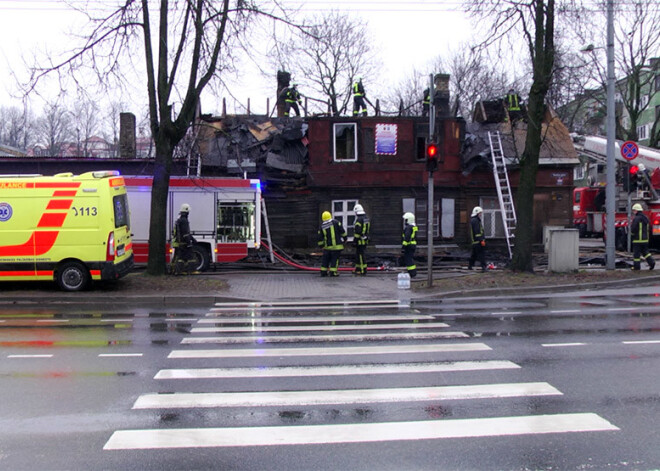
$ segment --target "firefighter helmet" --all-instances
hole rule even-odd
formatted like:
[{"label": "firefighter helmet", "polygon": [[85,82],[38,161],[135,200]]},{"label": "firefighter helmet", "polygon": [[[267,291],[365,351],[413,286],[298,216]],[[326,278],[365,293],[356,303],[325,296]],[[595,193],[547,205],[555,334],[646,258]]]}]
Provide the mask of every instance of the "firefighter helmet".
[{"label": "firefighter helmet", "polygon": [[643,208],[641,204],[640,203],[636,203],[632,206],[632,210],[635,211],[643,211]]},{"label": "firefighter helmet", "polygon": [[476,216],[482,213],[483,211],[483,209],[479,206],[475,206],[472,211],[471,216],[472,217]]},{"label": "firefighter helmet", "polygon": [[186,203],[185,203],[181,205],[180,212],[183,213],[189,213],[190,211],[190,205]]},{"label": "firefighter helmet", "polygon": [[365,214],[365,212],[363,208],[360,204],[355,204],[354,209],[355,214],[359,215],[361,214]]},{"label": "firefighter helmet", "polygon": [[414,224],[415,222],[415,218],[414,214],[410,212],[406,212],[403,216],[404,222],[411,224]]},{"label": "firefighter helmet", "polygon": [[327,221],[333,218],[330,212],[326,211],[325,210],[322,214],[322,221]]}]

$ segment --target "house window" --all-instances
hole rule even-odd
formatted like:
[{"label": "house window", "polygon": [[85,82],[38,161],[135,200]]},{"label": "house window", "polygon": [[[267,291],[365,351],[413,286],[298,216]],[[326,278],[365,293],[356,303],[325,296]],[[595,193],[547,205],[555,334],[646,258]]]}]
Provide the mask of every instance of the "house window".
[{"label": "house window", "polygon": [[[428,201],[425,199],[415,199],[415,209],[414,213],[416,217],[416,224],[418,228],[418,235],[422,238],[427,239],[428,230],[427,226],[428,214]],[[433,237],[436,238],[440,236],[440,212],[439,201],[434,201],[433,224]]]},{"label": "house window", "polygon": [[648,139],[648,127],[647,125],[637,126],[637,130],[638,138],[639,140],[643,140]]},{"label": "house window", "polygon": [[645,109],[649,102],[649,95],[642,95],[640,98],[640,110],[641,110]]},{"label": "house window", "polygon": [[480,200],[480,204],[483,210],[482,216],[482,220],[484,228],[485,238],[504,238],[505,236],[501,211],[497,197],[482,197]]},{"label": "house window", "polygon": [[574,181],[577,180],[581,180],[585,178],[585,169],[583,164],[574,167],[574,178],[573,176]]},{"label": "house window", "polygon": [[350,237],[352,237],[356,218],[354,211],[354,207],[359,200],[332,200],[332,213],[334,218],[340,221]]},{"label": "house window", "polygon": [[357,161],[357,123],[335,123],[333,126],[334,161],[341,162],[346,162]]}]

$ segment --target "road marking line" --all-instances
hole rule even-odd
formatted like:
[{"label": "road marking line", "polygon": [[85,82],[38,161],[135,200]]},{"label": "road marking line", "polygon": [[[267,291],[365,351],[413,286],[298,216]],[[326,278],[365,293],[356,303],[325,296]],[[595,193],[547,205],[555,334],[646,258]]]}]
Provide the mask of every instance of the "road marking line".
[{"label": "road marking line", "polygon": [[396,309],[411,308],[408,304],[385,305],[375,304],[356,305],[346,304],[330,304],[323,306],[303,305],[297,306],[293,305],[275,306],[247,306],[243,307],[239,306],[235,307],[221,307],[211,308],[210,312],[255,311],[260,311],[264,310],[269,311],[292,311],[290,310],[300,311],[330,309],[343,309],[350,308],[351,310],[368,309]]},{"label": "road marking line", "polygon": [[346,325],[342,324],[338,325],[316,325],[294,326],[265,326],[261,325],[228,327],[195,327],[191,329],[191,333],[253,332],[270,332],[325,331],[356,330],[388,330],[411,329],[421,329],[446,328],[450,326],[445,323],[399,323],[397,324],[372,324]]},{"label": "road marking line", "polygon": [[500,311],[498,312],[491,312],[490,315],[515,315],[522,314],[522,312],[520,311]]},{"label": "road marking line", "polygon": [[626,344],[653,344],[660,343],[660,340],[642,340],[640,341],[624,341],[621,343]]},{"label": "road marking line", "polygon": [[366,341],[397,340],[423,340],[443,338],[465,338],[470,336],[462,332],[413,332],[407,333],[403,332],[401,333],[348,334],[328,335],[289,335],[275,336],[267,335],[211,337],[194,337],[184,338],[180,343],[185,344],[229,343],[260,343],[258,344],[271,343],[310,342],[332,342],[355,341],[361,342]]},{"label": "road marking line", "polygon": [[219,317],[215,314],[207,313],[205,317],[217,317],[214,319],[199,319],[196,323],[203,324],[234,323],[252,323],[256,322],[271,323],[283,323],[294,322],[298,323],[319,322],[343,322],[374,321],[433,320],[435,316],[429,315],[354,315],[347,316],[339,314],[331,316],[264,316],[260,315],[250,316],[235,316],[227,317],[226,315],[220,314],[225,317]]},{"label": "road marking line", "polygon": [[378,403],[391,403],[426,401],[479,399],[563,395],[559,390],[544,382],[526,383],[483,384],[475,385],[373,389],[331,390],[250,392],[228,393],[185,393],[163,394],[143,394],[134,402],[133,409],[183,408],[260,407],[282,406],[288,407],[344,404],[348,405]]},{"label": "road marking line", "polygon": [[605,310],[610,311],[634,311],[644,309],[643,307],[628,307],[626,308],[608,308]]},{"label": "road marking line", "polygon": [[286,348],[224,349],[202,350],[173,350],[167,358],[231,358],[240,357],[317,356],[360,355],[377,354],[427,353],[448,352],[459,352],[488,351],[493,349],[482,343],[465,343],[461,344],[437,344],[390,346],[370,346],[319,348]]},{"label": "road marking line", "polygon": [[333,300],[331,301],[284,301],[262,302],[238,302],[214,303],[218,307],[249,308],[290,307],[303,307],[307,306],[316,308],[320,307],[351,306],[365,306],[363,305],[374,306],[390,305],[401,306],[401,301],[397,299],[387,299],[383,300],[362,300],[340,301]]},{"label": "road marking line", "polygon": [[423,373],[510,369],[519,369],[520,365],[507,361],[492,360],[487,361],[440,362],[426,363],[376,364],[319,366],[256,368],[210,368],[188,369],[168,369],[160,370],[153,379],[205,379],[294,377],[330,376],[390,374]]},{"label": "road marking line", "polygon": [[463,419],[401,422],[295,426],[164,429],[121,430],[115,431],[105,445],[103,450],[223,447],[352,443],[452,438],[508,436],[515,435],[604,431],[615,431],[620,429],[594,413],[565,414]]},{"label": "road marking line", "polygon": [[583,343],[576,342],[572,343],[562,343],[544,344],[540,344],[544,347],[562,347],[581,346],[588,345],[587,343]]},{"label": "road marking line", "polygon": [[116,353],[114,354],[100,354],[97,356],[102,357],[141,357],[144,355],[141,353]]},{"label": "road marking line", "polygon": [[8,355],[8,358],[50,358],[54,356],[53,354],[32,354],[34,355],[26,354],[14,354],[12,355]]}]

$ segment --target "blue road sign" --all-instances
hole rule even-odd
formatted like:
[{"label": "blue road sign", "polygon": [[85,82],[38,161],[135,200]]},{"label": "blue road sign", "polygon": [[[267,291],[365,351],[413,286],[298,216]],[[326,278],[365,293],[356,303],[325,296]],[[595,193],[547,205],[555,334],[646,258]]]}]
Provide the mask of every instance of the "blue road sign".
[{"label": "blue road sign", "polygon": [[639,148],[637,144],[633,141],[625,141],[622,145],[620,151],[623,158],[629,161],[633,160],[638,156],[639,152]]}]

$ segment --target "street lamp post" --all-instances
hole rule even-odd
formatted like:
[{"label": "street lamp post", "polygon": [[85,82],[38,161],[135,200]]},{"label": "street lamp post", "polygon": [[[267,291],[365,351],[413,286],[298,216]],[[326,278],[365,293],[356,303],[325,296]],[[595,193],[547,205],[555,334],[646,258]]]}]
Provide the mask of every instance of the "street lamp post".
[{"label": "street lamp post", "polygon": [[606,121],[607,125],[607,139],[606,154],[607,160],[606,183],[606,270],[615,270],[615,163],[615,99],[614,45],[613,0],[607,0],[607,117]]}]

